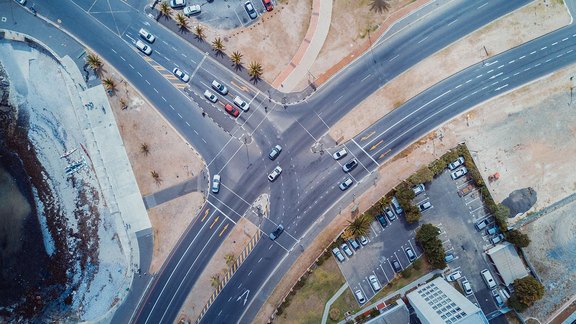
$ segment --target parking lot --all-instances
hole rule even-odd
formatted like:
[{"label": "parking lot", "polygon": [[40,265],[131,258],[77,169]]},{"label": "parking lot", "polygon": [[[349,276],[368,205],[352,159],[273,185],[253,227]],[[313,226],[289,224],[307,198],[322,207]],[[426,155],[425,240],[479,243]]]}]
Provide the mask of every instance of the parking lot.
[{"label": "parking lot", "polygon": [[[196,21],[210,25],[219,29],[232,29],[246,26],[258,20],[250,18],[244,6],[246,1],[234,1],[230,0],[206,2],[207,1],[193,0],[186,0],[186,6],[200,5],[201,9],[201,12],[192,16]],[[258,15],[261,15],[266,12],[262,0],[250,0],[253,6]]]},{"label": "parking lot", "polygon": [[[440,237],[447,254],[452,254],[455,258],[448,264],[451,272],[461,270],[463,278],[458,280],[459,286],[464,278],[470,282],[473,292],[468,298],[473,303],[481,307],[486,315],[498,310],[491,293],[480,275],[480,270],[489,269],[498,282],[495,270],[490,266],[484,251],[495,245],[489,240],[497,234],[487,235],[486,230],[494,226],[494,220],[482,202],[480,192],[466,175],[454,180],[450,175],[452,171],[447,170],[426,185],[426,189],[412,200],[416,206],[429,202],[431,206],[422,212],[420,223],[432,223],[441,230]],[[411,247],[419,258],[422,252],[416,245],[414,238],[417,225],[407,224],[402,216],[390,223],[387,219],[388,225],[384,230],[376,220],[371,225],[370,242],[355,252],[353,256],[339,265],[353,293],[359,289],[368,300],[376,294],[368,279],[369,275],[375,275],[383,287],[393,278],[395,273],[391,263],[395,260],[399,261],[403,269],[410,264],[405,252],[405,247]],[[486,219],[488,225],[479,231],[474,225]]]}]

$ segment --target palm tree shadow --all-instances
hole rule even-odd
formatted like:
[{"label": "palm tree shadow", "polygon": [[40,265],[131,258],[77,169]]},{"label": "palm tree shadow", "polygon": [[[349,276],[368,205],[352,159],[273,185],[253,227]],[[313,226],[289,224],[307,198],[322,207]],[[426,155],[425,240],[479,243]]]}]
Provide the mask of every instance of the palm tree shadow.
[{"label": "palm tree shadow", "polygon": [[252,76],[250,80],[251,80],[253,84],[257,84],[260,80],[261,82],[261,78],[257,76]]},{"label": "palm tree shadow", "polygon": [[235,70],[235,71],[240,72],[244,70],[244,68],[242,64],[233,64],[233,66]]}]

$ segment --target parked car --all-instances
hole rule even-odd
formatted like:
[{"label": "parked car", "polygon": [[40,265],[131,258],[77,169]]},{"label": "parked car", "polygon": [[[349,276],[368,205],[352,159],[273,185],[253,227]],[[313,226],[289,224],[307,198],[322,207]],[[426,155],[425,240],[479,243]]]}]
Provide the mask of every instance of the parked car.
[{"label": "parked car", "polygon": [[353,183],[353,180],[350,178],[346,178],[341,184],[340,182],[339,188],[343,191],[347,190]]},{"label": "parked car", "polygon": [[380,214],[376,216],[376,218],[379,222],[383,228],[386,228],[388,224],[387,225],[386,217],[385,219],[384,215]]},{"label": "parked car", "polygon": [[175,9],[177,8],[181,8],[186,6],[186,0],[171,0],[170,3],[171,8]]},{"label": "parked car", "polygon": [[220,188],[220,183],[221,179],[220,175],[217,174],[213,176],[212,187],[212,192],[214,193],[218,193]]},{"label": "parked car", "polygon": [[491,292],[492,295],[496,304],[498,307],[502,307],[504,304],[504,303],[500,295],[496,289],[493,289]]},{"label": "parked car", "polygon": [[204,95],[208,100],[214,103],[216,103],[218,99],[211,91],[207,90],[205,90]]},{"label": "parked car", "polygon": [[375,275],[370,275],[369,277],[369,281],[373,289],[376,291],[380,290],[382,288],[378,280]]},{"label": "parked car", "polygon": [[425,190],[425,185],[421,183],[422,184],[418,184],[413,187],[412,188],[413,191],[415,195],[416,196],[424,192]]},{"label": "parked car", "polygon": [[458,280],[458,279],[462,278],[462,274],[461,271],[454,271],[446,277],[447,281],[451,282],[454,281]]},{"label": "parked car", "polygon": [[464,291],[467,296],[472,294],[473,292],[471,286],[471,285],[467,279],[463,279],[461,282],[462,287]]},{"label": "parked car", "polygon": [[27,1],[28,0],[16,0],[16,2],[23,6],[25,6]]},{"label": "parked car", "polygon": [[357,239],[351,239],[347,241],[354,250],[356,250],[360,249],[360,245],[359,244],[356,240]]},{"label": "parked car", "polygon": [[188,16],[199,14],[201,13],[201,6],[197,4],[189,6],[188,6],[183,9],[183,11],[184,15],[190,17]]},{"label": "parked car", "polygon": [[347,155],[347,152],[345,148],[343,148],[336,152],[332,155],[335,160],[338,160],[342,158]]},{"label": "parked car", "polygon": [[452,253],[448,253],[446,254],[444,259],[446,263],[448,263],[452,262],[455,258],[453,254]]},{"label": "parked car", "polygon": [[355,168],[358,164],[357,160],[355,159],[353,159],[349,161],[349,162],[342,166],[342,168],[344,172],[349,172]]},{"label": "parked car", "polygon": [[486,218],[482,220],[477,222],[475,225],[476,229],[479,231],[480,231],[487,227],[489,223],[489,220]]},{"label": "parked car", "polygon": [[353,254],[352,250],[349,247],[346,243],[344,243],[340,246],[341,248],[348,257],[351,257]]},{"label": "parked car", "polygon": [[384,211],[387,217],[391,222],[395,220],[396,219],[396,215],[394,213],[389,207],[386,207],[385,206]]},{"label": "parked car", "polygon": [[136,41],[135,46],[142,52],[147,55],[151,55],[152,51],[152,48],[148,45],[147,45],[143,42],[141,40],[137,40],[139,41]]},{"label": "parked car", "polygon": [[269,234],[269,238],[274,241],[275,240],[283,233],[284,229],[283,225],[279,224],[276,230]]},{"label": "parked car", "polygon": [[392,265],[394,269],[395,272],[398,273],[402,271],[402,268],[400,264],[397,260],[394,260],[392,263]]},{"label": "parked car", "polygon": [[235,107],[234,107],[230,104],[226,103],[224,109],[225,107],[226,112],[227,112],[234,117],[238,117],[239,115],[239,110]]},{"label": "parked car", "polygon": [[412,249],[409,247],[405,249],[405,252],[407,256],[410,261],[411,262],[415,260],[416,258],[416,256]]},{"label": "parked car", "polygon": [[481,275],[482,277],[489,289],[492,289],[496,287],[497,285],[493,277],[488,269],[484,269],[481,271]]},{"label": "parked car", "polygon": [[449,171],[450,170],[454,170],[458,168],[459,166],[463,165],[464,161],[464,157],[460,156],[454,161],[448,164]]},{"label": "parked car", "polygon": [[272,11],[273,9],[273,5],[271,1],[272,0],[262,0],[264,6],[267,12],[268,11]]},{"label": "parked car", "polygon": [[276,166],[272,172],[268,175],[268,180],[272,182],[282,173],[282,168],[280,166]]},{"label": "parked car", "polygon": [[418,206],[418,207],[421,212],[431,208],[433,207],[429,201],[427,201],[423,203]]},{"label": "parked car", "polygon": [[364,246],[368,244],[368,239],[364,236],[360,236],[359,238],[360,244]]},{"label": "parked car", "polygon": [[173,74],[184,82],[186,83],[190,80],[190,76],[178,68],[174,68],[172,72],[173,72]]},{"label": "parked car", "polygon": [[229,92],[228,91],[227,87],[220,83],[216,80],[213,80],[211,84],[212,88],[213,88],[218,92],[223,95],[225,95]]},{"label": "parked car", "polygon": [[335,257],[341,262],[345,261],[345,257],[342,254],[338,247],[337,247],[332,250],[332,251]]},{"label": "parked car", "polygon": [[393,208],[397,215],[401,215],[404,212],[402,208],[399,203],[399,202],[395,196],[394,195],[391,201],[391,204]]},{"label": "parked car", "polygon": [[246,11],[251,19],[256,19],[257,17],[257,13],[251,1],[246,1],[244,5]]},{"label": "parked car", "polygon": [[146,30],[147,29],[141,28],[139,31],[139,35],[145,40],[150,43],[153,43],[155,40],[155,36]]},{"label": "parked car", "polygon": [[270,160],[274,160],[278,157],[282,150],[282,147],[279,145],[275,145],[271,152],[270,152],[268,156]]},{"label": "parked car", "polygon": [[366,300],[363,295],[361,290],[356,290],[355,293],[355,295],[359,303],[360,304],[362,305],[363,304],[367,301]]},{"label": "parked car", "polygon": [[498,231],[498,227],[494,225],[495,226],[492,226],[486,229],[486,234],[489,235],[493,235],[497,233]]},{"label": "parked car", "polygon": [[452,179],[455,180],[465,175],[468,171],[466,167],[462,167],[462,168],[452,173],[451,174]]},{"label": "parked car", "polygon": [[249,104],[240,97],[238,96],[236,96],[234,100],[234,103],[241,109],[245,112],[249,110]]},{"label": "parked car", "polygon": [[501,232],[500,234],[498,234],[491,238],[490,241],[494,244],[496,244],[504,240],[504,236]]}]

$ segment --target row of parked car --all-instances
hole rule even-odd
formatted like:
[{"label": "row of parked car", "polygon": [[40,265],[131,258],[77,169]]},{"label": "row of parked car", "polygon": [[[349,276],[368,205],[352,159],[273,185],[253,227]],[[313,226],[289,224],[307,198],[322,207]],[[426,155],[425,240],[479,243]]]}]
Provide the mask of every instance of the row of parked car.
[{"label": "row of parked car", "polygon": [[[183,8],[184,15],[188,16],[200,14],[202,9],[200,4],[194,4],[187,7],[187,0],[170,0],[170,6],[174,9],[178,9]],[[257,19],[257,13],[251,1],[249,0],[244,3],[244,8],[251,19]],[[273,6],[271,0],[262,0],[263,5],[267,11],[273,11]],[[213,0],[208,0],[208,2],[213,2]]]},{"label": "row of parked car", "polygon": [[[335,247],[332,251],[337,260],[343,262],[347,259],[344,257],[344,253],[349,258],[353,256],[354,252],[352,252],[360,249],[360,247],[368,244],[368,240],[365,236],[361,236],[356,239],[351,239],[340,245],[340,247]],[[351,250],[350,245],[352,248]]]}]

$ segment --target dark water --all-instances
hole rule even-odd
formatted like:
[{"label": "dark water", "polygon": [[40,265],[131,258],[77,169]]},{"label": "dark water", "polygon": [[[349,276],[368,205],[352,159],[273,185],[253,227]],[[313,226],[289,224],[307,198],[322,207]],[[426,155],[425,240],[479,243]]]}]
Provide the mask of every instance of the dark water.
[{"label": "dark water", "polygon": [[28,178],[17,156],[0,150],[0,307],[5,307],[21,301],[34,288],[42,285],[47,273],[48,256],[45,249],[41,231]]}]

